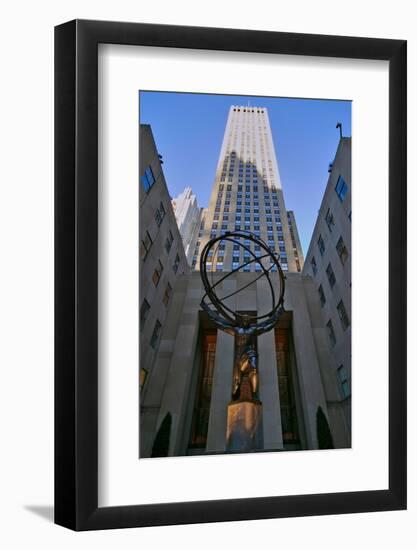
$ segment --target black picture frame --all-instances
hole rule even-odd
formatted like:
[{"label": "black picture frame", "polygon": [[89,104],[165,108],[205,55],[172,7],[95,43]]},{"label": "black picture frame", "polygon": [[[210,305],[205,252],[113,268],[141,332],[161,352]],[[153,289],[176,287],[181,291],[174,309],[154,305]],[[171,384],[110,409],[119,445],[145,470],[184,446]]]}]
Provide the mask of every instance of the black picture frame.
[{"label": "black picture frame", "polygon": [[[55,27],[55,523],[76,530],[85,530],[318,515],[406,509],[406,127],[406,41],[214,28],[205,28],[97,21],[75,20]],[[107,43],[212,50],[214,56],[216,50],[362,59],[385,60],[389,62],[389,425],[389,488],[385,490],[269,497],[108,507],[98,507],[98,351],[97,347],[98,321],[98,45]]]}]

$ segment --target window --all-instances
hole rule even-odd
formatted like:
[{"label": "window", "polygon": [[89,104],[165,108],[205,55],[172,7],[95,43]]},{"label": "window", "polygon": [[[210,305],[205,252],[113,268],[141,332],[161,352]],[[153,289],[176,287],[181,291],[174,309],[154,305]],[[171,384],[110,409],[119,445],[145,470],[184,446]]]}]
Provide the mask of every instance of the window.
[{"label": "window", "polygon": [[148,231],[146,231],[144,237],[141,242],[140,253],[141,251],[141,257],[143,261],[146,257],[152,245],[152,240]]},{"label": "window", "polygon": [[336,343],[336,339],[333,327],[332,322],[333,321],[329,320],[326,325],[328,332],[329,339],[332,346],[333,347],[334,347]]},{"label": "window", "polygon": [[334,227],[334,219],[333,215],[330,210],[329,208],[328,210],[325,217],[326,223],[330,232],[332,232],[332,231]]},{"label": "window", "polygon": [[346,398],[350,396],[350,389],[346,370],[344,366],[345,365],[340,365],[337,370],[337,374],[341,389],[341,391],[343,398]]},{"label": "window", "polygon": [[221,272],[223,269],[223,262],[217,262],[216,266],[216,270],[217,272]]},{"label": "window", "polygon": [[158,261],[158,265],[155,269],[152,278],[154,285],[157,287],[159,283],[163,270],[163,266],[160,260]]},{"label": "window", "polygon": [[173,269],[174,273],[177,273],[180,261],[180,258],[178,254],[177,254],[175,258],[175,263],[174,261]]},{"label": "window", "polygon": [[336,193],[341,201],[343,202],[348,190],[348,187],[345,181],[341,175],[339,175],[335,189]]},{"label": "window", "polygon": [[[174,238],[171,231],[169,231],[169,234],[167,238],[166,237],[165,248],[168,253],[168,255],[171,249]],[[198,247],[200,243],[199,241],[196,246]]]},{"label": "window", "polygon": [[237,270],[239,267],[239,261],[233,261],[232,265],[232,269],[235,270]]},{"label": "window", "polygon": [[320,299],[321,306],[323,307],[326,302],[326,300],[324,292],[322,285],[321,284],[318,288],[318,291]]},{"label": "window", "polygon": [[141,179],[142,180],[142,184],[145,191],[145,192],[149,192],[149,191],[155,182],[156,180],[153,173],[151,166],[147,166],[149,167],[146,169],[144,174]]},{"label": "window", "polygon": [[348,258],[348,252],[343,240],[342,236],[341,235],[337,243],[336,248],[337,251],[342,264],[343,265],[345,264]]},{"label": "window", "polygon": [[164,218],[166,213],[163,203],[161,201],[159,209],[162,219]]},{"label": "window", "polygon": [[140,371],[139,382],[140,389],[141,391],[146,381],[147,376],[148,372],[146,369],[142,368],[141,369]]},{"label": "window", "polygon": [[151,338],[150,343],[153,349],[156,349],[159,339],[162,326],[158,319],[156,321],[153,332]]},{"label": "window", "polygon": [[325,249],[325,245],[322,237],[320,234],[318,241],[318,245],[319,251],[322,257],[324,255]]},{"label": "window", "polygon": [[144,299],[141,306],[140,313],[140,327],[143,331],[143,327],[146,320],[148,316],[148,314],[150,310],[150,306],[147,300],[145,299]]},{"label": "window", "polygon": [[335,277],[331,264],[329,263],[326,269],[326,272],[331,289],[332,288],[334,287],[336,281]]},{"label": "window", "polygon": [[161,224],[165,216],[165,210],[163,205],[161,201],[160,205],[159,209],[158,207],[155,213],[155,219],[158,226],[158,228]]},{"label": "window", "polygon": [[341,323],[343,330],[346,330],[350,325],[350,321],[345,308],[343,301],[342,300],[337,304],[337,309]]},{"label": "window", "polygon": [[317,274],[317,266],[315,258],[313,257],[311,260],[311,265],[314,276],[315,275]]},{"label": "window", "polygon": [[167,283],[162,300],[165,306],[167,307],[172,293],[172,288],[170,284],[168,283]]}]

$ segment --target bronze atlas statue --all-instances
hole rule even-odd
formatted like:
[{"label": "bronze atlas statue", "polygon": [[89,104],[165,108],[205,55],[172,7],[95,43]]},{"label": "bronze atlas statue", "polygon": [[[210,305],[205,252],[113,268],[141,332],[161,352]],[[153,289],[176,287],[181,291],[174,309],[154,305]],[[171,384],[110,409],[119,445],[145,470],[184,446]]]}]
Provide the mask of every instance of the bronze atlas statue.
[{"label": "bronze atlas statue", "polygon": [[[231,402],[229,406],[228,437],[232,442],[230,450],[253,450],[256,446],[254,439],[259,423],[259,413],[256,418],[256,430],[252,430],[248,441],[242,441],[242,434],[237,437],[238,443],[233,443],[232,425],[238,415],[249,414],[243,410],[243,404],[257,406],[260,411],[260,404],[258,392],[258,369],[257,336],[274,328],[284,310],[285,277],[279,262],[279,256],[274,253],[262,239],[247,231],[240,230],[225,233],[210,240],[203,249],[200,259],[200,273],[205,292],[201,302],[202,308],[219,329],[235,336],[236,351],[234,363]],[[230,308],[226,303],[229,298],[244,291],[261,278],[265,278],[269,287],[271,303],[270,309],[264,314],[241,312]],[[221,274],[214,282],[213,272],[208,267],[216,256],[220,245],[224,245],[227,241],[244,250],[245,258],[243,262],[228,272]],[[221,283],[238,271],[242,271],[251,264],[256,264],[256,270],[241,287],[225,296],[219,297],[217,292]],[[232,413],[233,419],[229,419]],[[252,250],[251,244],[255,245]]]}]

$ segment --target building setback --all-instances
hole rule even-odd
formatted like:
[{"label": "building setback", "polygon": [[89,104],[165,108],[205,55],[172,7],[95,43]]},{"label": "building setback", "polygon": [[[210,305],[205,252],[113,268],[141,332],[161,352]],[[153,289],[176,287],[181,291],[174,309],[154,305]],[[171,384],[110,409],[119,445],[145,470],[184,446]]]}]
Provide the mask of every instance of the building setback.
[{"label": "building setback", "polygon": [[303,275],[311,277],[320,301],[323,317],[326,325],[333,363],[332,368],[336,372],[339,384],[339,393],[344,403],[347,420],[350,426],[351,392],[351,231],[351,138],[340,138],[335,158],[329,169],[329,177],[307,254],[303,271]]},{"label": "building setback", "polygon": [[[268,115],[267,109],[262,107],[231,106],[230,108],[211,195],[205,218],[205,224],[196,245],[192,264],[195,269],[199,269],[199,256],[205,245],[210,239],[225,232],[235,230],[247,230],[260,237],[266,242],[271,250],[280,254],[280,262],[284,271],[299,272],[302,267],[299,259],[303,257],[300,241],[292,238],[285,205],[281,181]],[[243,262],[236,247],[229,243],[221,247],[212,259],[211,270],[216,271],[230,271]],[[292,227],[298,236],[294,214],[292,214]],[[246,266],[246,271],[255,271],[256,263]]]},{"label": "building setback", "polygon": [[304,264],[304,257],[300,240],[297,227],[294,213],[292,210],[288,210],[287,213],[288,224],[290,233],[296,267],[297,272],[301,272],[303,268]]},{"label": "building setback", "polygon": [[178,278],[185,277],[189,269],[172,207],[161,164],[161,159],[156,147],[150,125],[140,125],[140,189],[139,193],[140,279],[139,299],[140,307],[140,385],[143,386],[153,367],[166,317],[173,300],[173,290]]},{"label": "building setback", "polygon": [[191,266],[195,247],[198,236],[201,214],[201,210],[198,206],[196,197],[193,193],[191,187],[187,187],[179,195],[172,200],[172,204],[177,222],[178,228],[182,238],[185,253],[189,264],[190,264]]}]

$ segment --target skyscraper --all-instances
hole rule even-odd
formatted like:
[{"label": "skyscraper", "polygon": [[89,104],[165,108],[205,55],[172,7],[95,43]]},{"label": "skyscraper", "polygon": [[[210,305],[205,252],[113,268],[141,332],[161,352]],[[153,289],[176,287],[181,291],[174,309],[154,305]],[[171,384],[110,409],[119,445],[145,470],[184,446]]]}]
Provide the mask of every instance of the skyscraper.
[{"label": "skyscraper", "polygon": [[201,210],[198,206],[196,196],[192,191],[191,187],[186,187],[179,195],[172,200],[172,204],[178,227],[184,246],[184,251],[190,264],[192,263],[192,257],[200,224]]},{"label": "skyscraper", "polygon": [[[303,256],[293,213],[290,227],[286,210],[282,186],[267,109],[262,107],[232,106],[230,108],[209,205],[204,220],[204,227],[200,231],[192,263],[195,269],[199,269],[199,256],[208,240],[223,233],[235,230],[247,230],[262,238],[275,253],[279,253],[281,265],[284,271],[301,272]],[[220,245],[210,266],[213,271],[230,271],[237,268],[244,258],[239,256],[238,246],[230,243]],[[244,267],[244,271],[254,271],[260,269],[259,264],[254,263]],[[290,228],[294,228],[297,239],[293,238]]]}]

